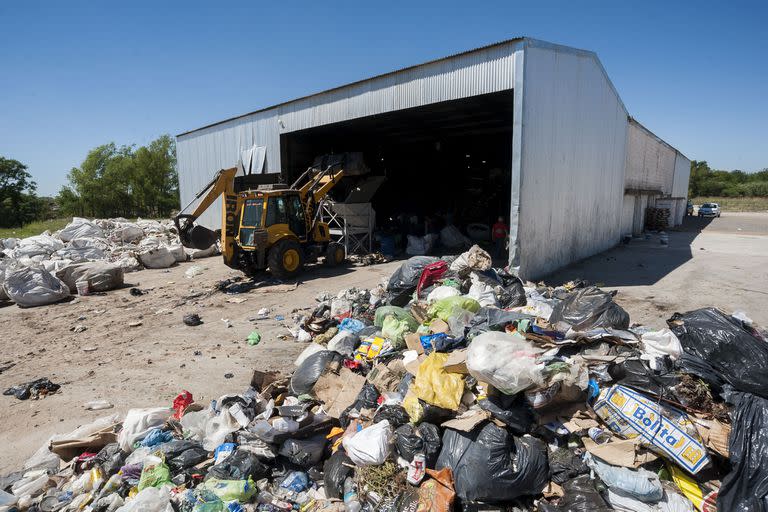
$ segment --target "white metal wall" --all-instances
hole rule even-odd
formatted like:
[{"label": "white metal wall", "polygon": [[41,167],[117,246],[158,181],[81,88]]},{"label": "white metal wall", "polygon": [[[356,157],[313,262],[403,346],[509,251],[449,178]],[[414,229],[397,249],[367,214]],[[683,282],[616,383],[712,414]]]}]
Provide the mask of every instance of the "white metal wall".
[{"label": "white metal wall", "polygon": [[620,238],[623,203],[627,114],[620,99],[594,54],[583,52],[576,53],[555,48],[531,46],[525,52],[522,124],[522,150],[520,162],[520,204],[518,234],[520,275],[533,280],[574,261],[590,256],[615,245]]},{"label": "white metal wall", "polygon": [[688,198],[688,193],[689,183],[691,164],[690,160],[685,157],[681,153],[677,152],[675,161],[674,174],[671,196],[675,198]]},{"label": "white metal wall", "polygon": [[625,184],[626,188],[644,190],[656,190],[666,195],[672,192],[673,179],[675,172],[676,151],[637,122],[631,118],[628,129],[627,140],[626,179]]},{"label": "white metal wall", "polygon": [[[270,109],[179,136],[176,140],[181,201],[185,206],[218,169],[236,165],[241,150],[256,144],[266,146],[267,172],[280,172],[280,134],[362,117],[489,93],[513,89],[515,82],[515,51],[522,51],[522,39],[486,48],[374,78],[280,105]],[[199,222],[209,227],[218,227],[220,220],[220,206],[209,209]]]}]

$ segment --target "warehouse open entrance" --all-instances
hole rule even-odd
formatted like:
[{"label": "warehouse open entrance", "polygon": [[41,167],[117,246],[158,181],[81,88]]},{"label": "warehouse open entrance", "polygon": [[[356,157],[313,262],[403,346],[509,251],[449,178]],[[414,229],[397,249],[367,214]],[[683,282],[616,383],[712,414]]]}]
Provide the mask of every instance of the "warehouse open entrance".
[{"label": "warehouse open entrance", "polygon": [[[386,176],[385,180],[371,201],[376,212],[376,226],[380,229],[422,232],[438,230],[447,223],[453,223],[465,233],[468,225],[476,223],[490,227],[500,214],[509,220],[512,156],[513,91],[505,91],[352,120],[281,135],[281,159],[285,181],[290,182],[310,166],[317,155],[357,151],[362,152],[373,175]],[[332,192],[333,199],[342,200],[349,190],[342,186]]]}]

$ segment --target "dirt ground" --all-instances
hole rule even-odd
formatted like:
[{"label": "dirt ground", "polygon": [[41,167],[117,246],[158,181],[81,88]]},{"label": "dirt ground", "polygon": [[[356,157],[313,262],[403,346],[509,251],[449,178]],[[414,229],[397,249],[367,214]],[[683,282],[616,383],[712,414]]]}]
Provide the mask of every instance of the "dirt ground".
[{"label": "dirt ground", "polygon": [[[225,393],[246,390],[253,370],[290,370],[294,359],[305,346],[286,336],[293,311],[313,307],[317,293],[352,287],[374,287],[400,264],[396,262],[369,267],[309,270],[298,286],[281,285],[259,288],[234,296],[212,291],[218,281],[238,274],[224,266],[217,257],[164,270],[147,270],[126,275],[126,282],[147,292],[136,298],[126,288],[98,296],[81,297],[67,303],[25,310],[12,306],[0,308],[0,322],[5,326],[0,344],[0,367],[15,365],[0,373],[0,389],[45,376],[62,385],[61,392],[38,401],[21,401],[0,394],[0,475],[16,469],[54,433],[64,433],[111,412],[125,413],[129,408],[168,405],[181,390],[188,390],[203,404]],[[579,277],[618,291],[616,300],[628,310],[633,321],[660,328],[672,313],[715,304],[726,311],[743,310],[763,326],[768,324],[768,214],[726,213],[719,219],[688,219],[682,229],[669,233],[669,246],[662,246],[657,235],[648,240],[635,240],[567,268],[546,278],[551,285]],[[104,399],[116,405],[109,411],[85,411],[83,403]],[[199,313],[205,323],[194,328],[182,324],[182,316],[188,313]],[[193,280],[183,275],[193,264],[208,267],[203,274]],[[245,344],[246,336],[256,328],[264,338],[256,347]],[[270,320],[252,320],[261,307],[270,308]],[[81,333],[70,331],[79,324],[87,328]]]}]

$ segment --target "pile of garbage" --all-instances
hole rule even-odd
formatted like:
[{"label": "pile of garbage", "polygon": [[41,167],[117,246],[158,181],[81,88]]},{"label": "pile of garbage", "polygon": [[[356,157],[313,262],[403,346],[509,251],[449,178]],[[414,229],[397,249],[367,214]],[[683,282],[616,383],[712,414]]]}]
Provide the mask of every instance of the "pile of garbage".
[{"label": "pile of garbage", "polygon": [[320,294],[312,314],[296,319],[293,336],[307,343],[291,376],[256,370],[248,389],[201,405],[186,390],[165,406],[130,410],[123,419],[114,414],[49,440],[18,472],[0,478],[0,511],[22,510],[115,512],[366,511],[535,510],[547,512],[586,511],[764,511],[768,502],[768,351],[766,336],[742,313],[729,315],[711,307],[672,316],[661,331],[631,324],[629,314],[614,302],[612,294],[580,281],[554,288],[523,282],[505,270],[491,268],[490,256],[476,246],[456,258],[411,257],[381,287]]},{"label": "pile of garbage", "polygon": [[216,244],[205,250],[192,250],[184,248],[171,221],[139,220],[132,222],[122,218],[89,220],[75,217],[64,229],[52,234],[47,231],[39,235],[21,239],[16,238],[0,239],[0,302],[11,300],[23,308],[49,304],[65,299],[71,295],[104,292],[123,285],[124,273],[149,268],[167,268],[179,262],[219,254]]}]

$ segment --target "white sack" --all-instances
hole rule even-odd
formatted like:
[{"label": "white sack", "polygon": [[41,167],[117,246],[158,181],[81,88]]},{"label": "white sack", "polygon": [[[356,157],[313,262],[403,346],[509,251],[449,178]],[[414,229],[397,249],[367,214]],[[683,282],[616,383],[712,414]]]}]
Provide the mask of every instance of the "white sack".
[{"label": "white sack", "polygon": [[7,269],[3,286],[5,294],[20,307],[34,307],[54,303],[70,296],[70,292],[66,284],[42,268],[22,267],[12,267]]},{"label": "white sack", "polygon": [[88,281],[90,292],[100,292],[112,290],[121,286],[124,284],[124,276],[122,268],[118,265],[113,263],[99,262],[88,262],[84,263],[76,263],[63,268],[56,273],[56,276],[64,282],[69,288],[72,293],[77,292],[76,283],[82,281]]},{"label": "white sack", "polygon": [[471,375],[480,381],[489,383],[504,393],[512,395],[529,388],[542,385],[544,381],[542,374],[543,365],[537,363],[536,359],[543,351],[524,339],[504,332],[489,331],[474,337],[467,350],[467,367]]},{"label": "white sack", "polygon": [[94,238],[104,238],[104,232],[98,225],[86,219],[82,218],[74,217],[70,223],[57,234],[62,241],[67,242],[77,238],[87,237]]},{"label": "white sack", "polygon": [[167,248],[173,256],[176,262],[182,262],[186,261],[187,257],[186,253],[182,245],[168,245]]},{"label": "white sack", "polygon": [[159,247],[157,248],[153,248],[139,254],[138,257],[140,261],[145,267],[153,269],[166,268],[170,267],[176,263],[176,260],[172,253],[165,247]]},{"label": "white sack", "polygon": [[348,456],[349,456],[353,463],[359,466],[376,465],[380,465],[384,463],[389,455],[391,450],[390,439],[392,436],[392,429],[388,420],[384,420],[367,427],[351,436],[344,437],[342,443]]},{"label": "white sack", "polygon": [[450,248],[459,248],[471,245],[471,240],[460,232],[460,231],[455,225],[447,225],[440,231],[440,240],[443,246]]},{"label": "white sack", "polygon": [[169,492],[167,487],[163,486],[158,488],[154,487],[146,487],[132,498],[127,500],[124,505],[117,509],[116,512],[173,512],[173,506],[171,505]]},{"label": "white sack", "polygon": [[174,412],[173,409],[166,407],[155,407],[157,408],[134,409],[129,410],[124,421],[122,430],[119,432],[117,441],[121,449],[125,452],[130,453],[133,449],[134,443],[142,439],[154,428],[161,427]]}]

